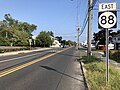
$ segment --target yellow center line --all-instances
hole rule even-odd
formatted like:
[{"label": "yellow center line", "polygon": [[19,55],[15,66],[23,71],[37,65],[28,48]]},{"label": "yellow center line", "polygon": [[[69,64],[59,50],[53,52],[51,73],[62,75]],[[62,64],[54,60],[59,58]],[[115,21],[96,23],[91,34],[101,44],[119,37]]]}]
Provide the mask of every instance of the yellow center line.
[{"label": "yellow center line", "polygon": [[[70,48],[68,48],[32,61],[10,69],[0,72],[0,77],[6,76],[4,76],[24,68],[33,64],[34,64],[42,60],[46,59],[52,56],[54,56],[55,54],[57,54],[66,50]],[[70,47],[71,48],[71,47]]]}]

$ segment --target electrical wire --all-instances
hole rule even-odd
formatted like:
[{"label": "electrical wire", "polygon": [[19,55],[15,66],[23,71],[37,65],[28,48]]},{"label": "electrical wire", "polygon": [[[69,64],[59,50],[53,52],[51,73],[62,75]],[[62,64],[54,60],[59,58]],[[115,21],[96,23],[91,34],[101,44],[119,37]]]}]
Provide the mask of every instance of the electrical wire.
[{"label": "electrical wire", "polygon": [[79,36],[81,36],[81,35],[85,29],[86,26],[88,21],[88,9],[86,9],[86,13],[85,16],[81,30]]},{"label": "electrical wire", "polygon": [[[84,20],[83,25],[82,27],[79,35],[81,36],[85,29],[88,22],[88,11],[87,13]],[[93,0],[92,6],[88,9],[92,8],[93,9],[98,0]]]},{"label": "electrical wire", "polygon": [[72,35],[77,33],[75,32],[71,33],[63,33],[65,34],[59,33],[55,33],[58,35],[62,35],[60,36],[65,35]]},{"label": "electrical wire", "polygon": [[92,10],[96,4],[98,0],[93,0],[92,6]]}]

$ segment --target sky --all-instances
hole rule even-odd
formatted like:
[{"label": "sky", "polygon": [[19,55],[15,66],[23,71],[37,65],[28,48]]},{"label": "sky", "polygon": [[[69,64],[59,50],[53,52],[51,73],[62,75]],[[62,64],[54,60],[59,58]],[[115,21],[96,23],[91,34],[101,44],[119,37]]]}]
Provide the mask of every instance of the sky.
[{"label": "sky", "polygon": [[[13,18],[22,22],[28,22],[28,23],[37,25],[37,30],[35,30],[32,34],[36,36],[37,35],[42,31],[53,31],[56,37],[57,36],[62,36],[63,38],[64,39],[69,40],[76,41],[77,31],[76,32],[77,20],[77,15],[80,17],[79,22],[80,22],[80,26],[82,27],[85,16],[87,14],[87,10],[88,6],[87,7],[88,1],[89,0],[0,0],[0,20],[3,20],[5,14],[10,13]],[[99,30],[97,25],[98,21],[98,10],[94,10],[93,11],[92,29],[92,32],[98,32]],[[87,39],[87,25],[83,33],[80,37],[80,41],[86,41]],[[117,2],[117,8],[119,8],[120,10],[120,0],[99,0],[99,2]],[[96,8],[98,9],[98,2],[97,2],[94,8],[96,9]],[[118,22],[120,18],[120,15],[119,17],[120,12],[118,12]],[[120,29],[119,25],[118,23],[118,27],[114,30],[116,30]]]}]

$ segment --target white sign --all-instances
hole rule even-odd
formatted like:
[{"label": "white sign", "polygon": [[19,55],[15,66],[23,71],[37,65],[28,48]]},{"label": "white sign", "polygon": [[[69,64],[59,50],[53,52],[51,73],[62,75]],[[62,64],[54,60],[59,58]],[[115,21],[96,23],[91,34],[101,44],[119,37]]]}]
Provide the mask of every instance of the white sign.
[{"label": "white sign", "polygon": [[116,11],[116,3],[100,3],[99,6],[99,11],[102,11],[100,12],[105,11]]},{"label": "white sign", "polygon": [[117,19],[116,15],[112,12],[104,12],[100,14],[98,20],[99,18],[99,25],[103,28],[111,28],[115,26],[117,21]]}]

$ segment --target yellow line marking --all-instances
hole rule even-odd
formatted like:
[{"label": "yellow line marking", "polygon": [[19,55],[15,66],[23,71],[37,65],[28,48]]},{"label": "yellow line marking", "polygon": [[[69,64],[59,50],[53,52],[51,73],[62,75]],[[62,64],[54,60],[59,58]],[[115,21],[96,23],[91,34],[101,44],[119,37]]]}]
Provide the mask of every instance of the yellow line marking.
[{"label": "yellow line marking", "polygon": [[[68,48],[32,61],[10,69],[0,72],[0,77],[6,76],[4,76],[24,68],[33,64],[34,64],[42,60],[46,59],[52,56],[54,56],[55,54],[57,54],[66,50],[70,48]],[[71,48],[71,47],[70,47]]]}]

